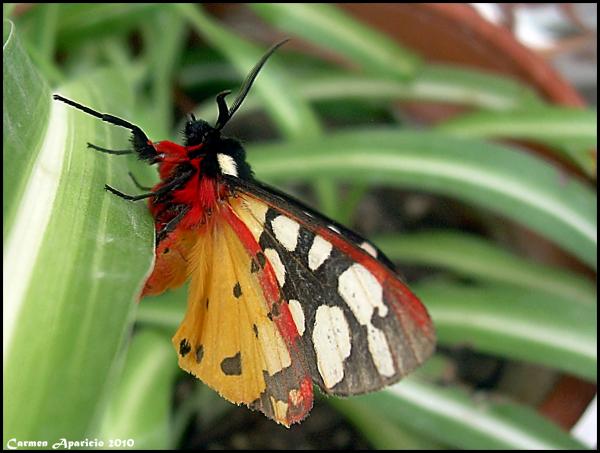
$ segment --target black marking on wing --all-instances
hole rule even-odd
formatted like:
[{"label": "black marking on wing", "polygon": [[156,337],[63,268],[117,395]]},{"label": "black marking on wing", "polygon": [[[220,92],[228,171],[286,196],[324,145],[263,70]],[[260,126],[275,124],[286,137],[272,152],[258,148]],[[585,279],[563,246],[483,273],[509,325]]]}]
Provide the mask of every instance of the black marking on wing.
[{"label": "black marking on wing", "polygon": [[241,353],[239,352],[231,357],[224,358],[221,363],[221,369],[225,375],[242,375],[242,370]]},{"label": "black marking on wing", "polygon": [[236,299],[240,298],[242,294],[242,290],[239,282],[236,282],[235,287],[234,285],[233,292],[234,296]]},{"label": "black marking on wing", "polygon": [[196,363],[198,363],[199,364],[202,360],[204,353],[204,349],[202,344],[201,344],[197,346],[195,354]]},{"label": "black marking on wing", "polygon": [[185,357],[191,350],[191,346],[188,340],[184,338],[184,339],[181,340],[179,347],[179,352],[182,357]]}]

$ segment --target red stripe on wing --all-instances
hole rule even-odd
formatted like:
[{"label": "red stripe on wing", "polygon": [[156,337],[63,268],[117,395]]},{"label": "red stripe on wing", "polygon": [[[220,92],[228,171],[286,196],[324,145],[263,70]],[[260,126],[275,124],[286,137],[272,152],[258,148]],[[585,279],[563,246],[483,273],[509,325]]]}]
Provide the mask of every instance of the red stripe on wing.
[{"label": "red stripe on wing", "polygon": [[[270,311],[272,311],[274,305],[278,304],[278,315],[273,315],[273,319],[289,350],[293,361],[303,356],[299,346],[300,337],[287,303],[283,301],[274,270],[267,258],[263,270],[260,274],[259,280]],[[299,389],[292,389],[288,395],[288,403],[287,420],[289,424],[298,422],[305,418],[312,407],[313,397],[312,379],[304,364],[301,364],[305,374]],[[257,260],[257,254],[263,251],[251,232],[242,220],[237,216],[229,205],[225,205],[220,211],[223,216],[253,259]]]}]

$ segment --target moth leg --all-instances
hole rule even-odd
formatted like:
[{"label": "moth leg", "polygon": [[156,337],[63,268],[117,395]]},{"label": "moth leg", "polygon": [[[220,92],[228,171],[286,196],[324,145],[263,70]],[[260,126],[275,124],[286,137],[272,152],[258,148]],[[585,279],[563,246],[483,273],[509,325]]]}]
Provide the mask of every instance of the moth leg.
[{"label": "moth leg", "polygon": [[151,192],[138,195],[128,195],[106,184],[105,185],[105,189],[123,199],[129,201],[136,201],[151,197],[157,195],[157,193]]},{"label": "moth leg", "polygon": [[134,152],[131,150],[113,150],[97,146],[88,142],[87,147],[94,150],[99,151],[103,153],[115,155],[120,155],[131,154]]},{"label": "moth leg", "polygon": [[189,171],[180,175],[161,187],[155,191],[137,195],[128,195],[106,184],[105,189],[118,196],[126,200],[131,201],[136,201],[152,197],[161,195],[173,189],[187,180],[195,171]]},{"label": "moth leg", "polygon": [[143,190],[149,191],[153,188],[151,187],[141,185],[135,177],[131,172],[128,172],[129,177],[130,177],[134,184],[138,189]]},{"label": "moth leg", "polygon": [[185,205],[176,216],[167,223],[164,226],[161,230],[157,232],[156,239],[157,243],[164,239],[169,233],[175,229],[175,228],[187,213],[190,208]]}]

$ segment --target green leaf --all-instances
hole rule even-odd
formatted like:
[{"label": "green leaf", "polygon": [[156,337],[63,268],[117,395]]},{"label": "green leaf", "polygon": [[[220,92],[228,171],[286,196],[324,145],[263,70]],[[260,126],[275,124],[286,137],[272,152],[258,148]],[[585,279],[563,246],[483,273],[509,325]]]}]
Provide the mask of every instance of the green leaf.
[{"label": "green leaf", "polygon": [[382,450],[403,450],[407,449],[414,450],[425,450],[440,449],[443,447],[435,443],[427,436],[420,435],[401,425],[389,417],[388,413],[383,411],[375,404],[369,405],[358,399],[354,398],[341,399],[333,397],[326,400],[337,409],[356,427],[375,449]]},{"label": "green leaf", "polygon": [[186,310],[187,292],[187,284],[185,286],[174,290],[170,290],[159,296],[149,297],[145,297],[141,303],[137,313],[136,321],[141,324],[168,329],[174,333],[183,319]]},{"label": "green leaf", "polygon": [[359,64],[366,72],[382,74],[403,80],[413,77],[418,69],[418,58],[412,53],[405,49],[383,34],[361,23],[335,6],[327,4],[306,3],[300,4],[274,3],[252,4],[253,9],[267,20],[286,32],[295,33],[307,40],[340,53],[352,61]]},{"label": "green leaf", "polygon": [[44,139],[50,110],[50,93],[48,85],[33,65],[22,45],[12,22],[5,20],[4,25],[5,34],[3,48],[3,132],[3,236],[6,240],[7,231],[13,225],[19,201],[22,196]]},{"label": "green leaf", "polygon": [[274,144],[248,146],[248,155],[258,178],[272,181],[295,180],[312,180],[319,177],[326,177],[340,181],[366,181],[372,184],[385,184],[398,187],[408,187],[456,197],[466,202],[497,212],[523,224],[553,241],[592,267],[596,267],[597,228],[596,217],[596,197],[592,190],[574,179],[568,179],[556,169],[542,161],[507,147],[475,140],[459,139],[450,136],[418,132],[403,132],[391,129],[365,130],[330,134],[317,140],[305,140]]},{"label": "green leaf", "polygon": [[566,299],[531,290],[527,291],[504,285],[485,285],[474,287],[445,282],[432,282],[413,285],[413,289],[430,311],[440,344],[469,345],[477,350],[514,359],[524,360],[548,366],[595,381],[597,372],[596,305],[576,303]]},{"label": "green leaf", "polygon": [[426,231],[418,233],[380,236],[372,239],[385,253],[388,257],[406,264],[414,264],[445,268],[462,276],[485,281],[503,283],[559,296],[568,300],[591,304],[595,304],[597,297],[595,286],[588,279],[568,271],[528,261],[502,248],[491,241],[472,235],[449,231]]},{"label": "green leaf", "polygon": [[[493,110],[510,110],[529,104],[540,103],[531,91],[507,79],[482,73],[473,72],[450,67],[429,66],[423,68],[411,83],[387,79],[380,76],[355,75],[342,73],[336,74],[313,74],[294,81],[299,95],[311,102],[335,101],[353,99],[371,102],[388,103],[395,100],[432,102],[463,105]],[[208,75],[216,73],[219,66],[206,64],[188,68],[182,76],[191,87],[192,80],[196,84],[206,79]],[[238,115],[251,115],[262,106],[257,97],[250,95]],[[198,117],[207,118],[214,114],[214,101],[211,100],[201,104],[195,111]]]},{"label": "green leaf", "polygon": [[179,369],[174,351],[168,335],[151,329],[143,329],[134,335],[128,351],[124,369],[110,395],[108,407],[104,415],[97,438],[106,439],[134,440],[136,449],[164,449],[173,448],[175,439],[172,438],[171,423],[172,390],[174,378]]},{"label": "green leaf", "polygon": [[553,106],[537,107],[524,110],[515,110],[508,112],[477,112],[456,117],[437,126],[437,130],[462,136],[475,137],[504,137],[526,139],[564,144],[568,143],[582,147],[596,147],[597,135],[596,130],[597,120],[596,111]]},{"label": "green leaf", "polygon": [[596,148],[597,142],[597,116],[595,111],[553,106],[542,107],[538,106],[533,108],[508,112],[478,112],[456,117],[437,126],[437,130],[455,135],[467,137],[486,137],[520,139],[535,141],[550,145],[555,152],[565,155],[581,166],[589,174],[593,174],[596,166],[595,153],[591,150]]},{"label": "green leaf", "polygon": [[[153,129],[158,136],[167,137],[173,123],[173,110],[172,81],[174,69],[178,62],[180,49],[186,34],[185,20],[171,8],[155,15],[145,22],[143,27],[145,42],[145,55],[152,80],[152,102],[144,109],[153,119]],[[170,30],[169,34],[156,33],[156,30]]]},{"label": "green leaf", "polygon": [[[99,410],[111,370],[123,339],[131,327],[135,298],[150,267],[152,256],[152,222],[145,206],[127,203],[108,194],[102,189],[105,182],[127,181],[127,164],[122,160],[86,150],[87,141],[118,148],[128,141],[123,131],[50,99],[48,89],[34,86],[38,81],[24,53],[15,51],[8,64],[12,69],[4,80],[5,102],[14,106],[25,89],[38,94],[37,100],[50,113],[24,118],[22,112],[4,118],[5,137],[15,131],[25,140],[36,137],[21,153],[29,165],[13,168],[22,184],[18,192],[11,187],[5,195],[10,201],[13,218],[5,232],[3,321],[4,333],[4,432],[5,438],[35,439],[84,438]],[[86,79],[60,88],[57,92],[103,111],[110,104],[112,113],[119,114],[131,104],[130,87],[113,72],[104,71],[85,75]],[[5,146],[3,158],[6,168],[15,158]],[[132,190],[130,182],[119,188]]]},{"label": "green leaf", "polygon": [[[90,40],[98,40],[103,37],[125,32],[144,22],[149,16],[169,6],[168,4],[152,3],[61,3],[57,26],[57,37],[58,47],[69,48],[80,46]],[[34,39],[36,35],[46,33],[38,28],[34,25],[39,22],[39,16],[45,14],[42,8],[36,6],[30,9],[20,20],[24,28],[24,32]]]},{"label": "green leaf", "polygon": [[581,449],[586,448],[567,433],[529,408],[509,402],[498,402],[480,395],[469,395],[463,390],[453,387],[443,387],[432,385],[414,377],[409,377],[389,389],[368,395],[336,400],[335,406],[352,405],[350,410],[357,411],[363,410],[385,414],[388,422],[411,428],[429,440],[446,444],[453,448],[481,450],[488,449]]},{"label": "green leaf", "polygon": [[17,4],[15,3],[3,3],[3,19],[7,19],[11,17]]},{"label": "green leaf", "polygon": [[388,79],[381,76],[358,75],[345,73],[333,74],[323,73],[306,76],[298,81],[299,92],[308,99],[317,101],[343,99],[351,98],[386,101],[397,100],[431,102],[462,105],[502,111],[514,109],[524,105],[532,104],[536,105],[540,102],[531,90],[508,79],[488,74],[440,65],[430,65],[422,68],[412,81],[406,82]]}]

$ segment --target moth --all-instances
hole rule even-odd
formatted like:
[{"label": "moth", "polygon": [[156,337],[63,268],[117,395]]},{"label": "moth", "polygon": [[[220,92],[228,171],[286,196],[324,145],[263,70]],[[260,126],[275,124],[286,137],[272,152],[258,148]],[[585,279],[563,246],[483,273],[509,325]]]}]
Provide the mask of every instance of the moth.
[{"label": "moth", "polygon": [[113,115],[102,113],[56,94],[54,98],[106,122],[131,131],[131,149],[112,150],[88,143],[89,149],[113,155],[134,154],[145,163],[158,165],[160,182],[145,193],[130,196],[106,184],[106,190],[130,202],[147,199],[156,228],[156,263],[141,295],[156,295],[189,282],[188,309],[172,340],[181,368],[197,377],[232,403],[247,405],[286,427],[305,418],[313,406],[313,382],[326,394],[346,396],[374,391],[396,382],[429,358],[435,347],[435,330],[425,307],[396,274],[394,266],[375,245],[295,199],[255,179],[240,142],[222,135],[222,130],[241,105],[264,64],[282,42],[269,49],[248,75],[230,107],[225,99],[232,91],[217,94],[218,117],[214,126],[192,115],[185,125],[183,145],[167,141],[152,142],[140,127]]}]

